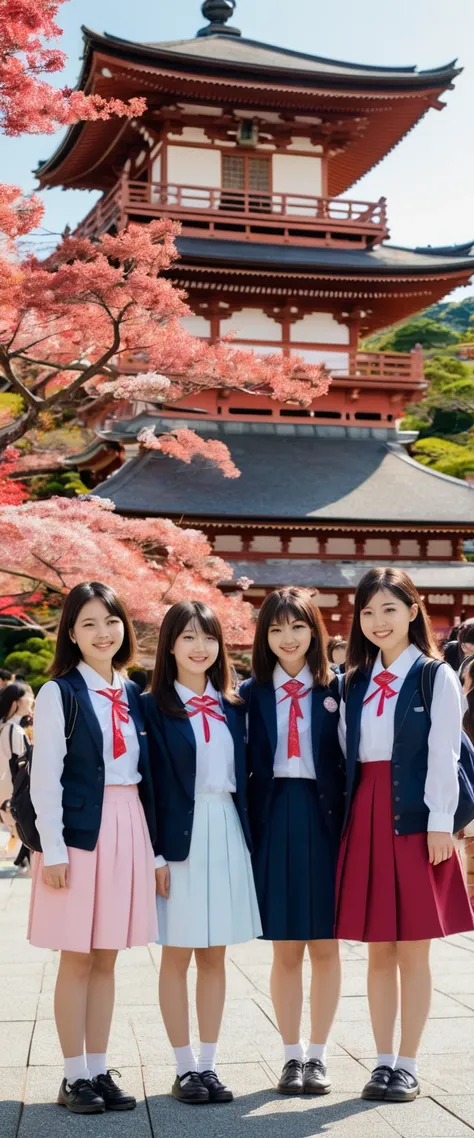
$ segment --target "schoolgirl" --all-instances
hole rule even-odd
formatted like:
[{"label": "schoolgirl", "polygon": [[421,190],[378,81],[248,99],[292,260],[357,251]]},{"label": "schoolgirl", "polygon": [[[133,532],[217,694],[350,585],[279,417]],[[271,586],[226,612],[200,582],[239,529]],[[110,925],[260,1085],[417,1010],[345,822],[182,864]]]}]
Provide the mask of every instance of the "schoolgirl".
[{"label": "schoolgirl", "polygon": [[28,866],[28,852],[17,838],[14,823],[10,812],[9,803],[12,792],[12,782],[10,762],[14,755],[21,759],[28,754],[30,747],[29,740],[21,722],[31,715],[34,703],[34,696],[30,686],[23,682],[12,682],[4,686],[0,691],[0,829],[7,829],[11,834],[9,848],[19,847],[14,863],[18,867]]},{"label": "schoolgirl", "polygon": [[[324,647],[324,630],[319,611],[309,593],[297,588],[283,588],[267,596],[258,615],[252,661],[253,678],[240,687],[248,712],[249,813],[254,849],[253,863],[264,937],[273,941],[271,992],[277,1020],[283,1041],[285,1062],[277,1089],[283,1094],[322,1094],[331,1090],[326,1065],[326,1044],[340,994],[340,966],[338,944],[333,937],[335,876],[343,802],[342,758],[337,737],[338,705],[338,681],[330,670]],[[302,970],[306,943],[311,961],[311,1039],[306,1054],[300,1038],[302,1006]]]},{"label": "schoolgirl", "polygon": [[55,1018],[64,1059],[64,1077],[57,1102],[76,1114],[131,1109],[136,1105],[134,1097],[121,1090],[108,1072],[106,1054],[114,1003],[114,968],[118,949],[145,944],[156,939],[155,874],[152,841],[155,823],[153,791],[139,690],[120,673],[135,653],[134,633],[126,608],[109,586],[95,582],[76,585],[65,600],[52,669],[53,680],[42,686],[36,701],[31,791],[43,853],[33,856],[33,885],[28,936],[34,946],[62,950],[55,994]]},{"label": "schoolgirl", "polygon": [[[423,604],[411,579],[399,568],[374,568],[364,575],[355,594],[353,625],[349,640],[345,700],[341,705],[340,738],[346,753],[347,800],[345,825],[339,861],[336,936],[369,943],[368,996],[378,1062],[362,1093],[362,1098],[402,1102],[414,1100],[419,1092],[415,1057],[430,1009],[431,989],[429,954],[431,938],[473,929],[474,922],[459,859],[453,844],[453,822],[458,800],[458,766],[461,734],[461,696],[459,680],[448,665],[437,668],[430,712],[425,705],[421,673],[428,658],[440,658]],[[398,972],[401,986],[401,1038],[398,1059],[394,1051],[394,1032],[398,1000]]]},{"label": "schoolgirl", "polygon": [[[202,603],[184,601],[170,607],[161,627],[151,692],[143,696],[157,808],[157,849],[163,857],[157,875],[159,943],[163,944],[159,983],[160,1009],[175,1056],[177,1073],[171,1094],[184,1103],[230,1102],[233,1094],[218,1078],[215,1071],[216,1051],[225,998],[225,945],[248,941],[262,933],[249,853],[250,840],[246,804],[245,712],[239,697],[232,691],[230,669],[220,624],[212,610]],[[187,974],[194,950],[197,969],[196,1006],[201,1043],[198,1063],[190,1043]]]}]

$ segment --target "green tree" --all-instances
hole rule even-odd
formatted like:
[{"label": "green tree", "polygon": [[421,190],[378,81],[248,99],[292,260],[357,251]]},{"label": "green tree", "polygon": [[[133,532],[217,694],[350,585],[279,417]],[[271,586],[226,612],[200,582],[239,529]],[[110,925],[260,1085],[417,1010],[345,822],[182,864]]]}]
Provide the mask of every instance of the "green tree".
[{"label": "green tree", "polygon": [[49,677],[48,671],[54,655],[55,646],[53,640],[36,637],[31,637],[17,646],[13,646],[12,650],[5,659],[5,667],[14,672],[20,672],[36,693]]},{"label": "green tree", "polygon": [[418,440],[413,446],[413,453],[418,462],[442,473],[462,479],[468,473],[474,473],[474,438],[468,445],[460,445],[445,439],[433,437]]},{"label": "green tree", "polygon": [[474,370],[471,364],[459,360],[451,356],[436,355],[425,362],[425,374],[429,387],[423,399],[407,408],[407,414],[402,423],[404,429],[418,429],[423,437],[433,435],[452,436],[468,430],[474,425]]},{"label": "green tree", "polygon": [[454,331],[442,323],[423,316],[399,325],[391,330],[379,339],[378,351],[408,352],[418,344],[427,350],[457,344],[461,339],[460,334]]}]

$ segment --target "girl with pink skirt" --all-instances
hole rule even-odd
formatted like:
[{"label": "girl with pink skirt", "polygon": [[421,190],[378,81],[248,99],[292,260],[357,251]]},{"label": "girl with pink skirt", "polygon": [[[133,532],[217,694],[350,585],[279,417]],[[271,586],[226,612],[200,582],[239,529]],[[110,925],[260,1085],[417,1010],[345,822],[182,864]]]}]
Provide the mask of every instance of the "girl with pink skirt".
[{"label": "girl with pink skirt", "polygon": [[64,1075],[57,1102],[76,1114],[134,1109],[136,1100],[117,1086],[108,1070],[106,1054],[114,1003],[114,969],[118,950],[156,941],[155,860],[152,844],[155,828],[154,797],[138,687],[121,674],[134,655],[135,639],[128,612],[111,588],[99,582],[76,585],[65,601],[52,668],[53,679],[40,689],[35,708],[31,795],[43,852],[33,856],[33,882],[28,937],[34,946],[60,950],[61,956],[55,994],[55,1018],[64,1059]]}]

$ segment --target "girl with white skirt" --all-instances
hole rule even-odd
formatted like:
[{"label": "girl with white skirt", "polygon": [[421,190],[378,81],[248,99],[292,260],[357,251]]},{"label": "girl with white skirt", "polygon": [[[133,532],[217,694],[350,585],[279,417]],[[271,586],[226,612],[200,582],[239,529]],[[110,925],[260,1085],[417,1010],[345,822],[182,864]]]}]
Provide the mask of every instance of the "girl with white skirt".
[{"label": "girl with white skirt", "polygon": [[28,938],[33,945],[61,951],[55,995],[55,1018],[64,1059],[64,1076],[57,1102],[74,1113],[101,1113],[106,1110],[129,1110],[136,1106],[135,1098],[119,1089],[107,1067],[107,1047],[114,1002],[114,968],[118,950],[154,941],[157,933],[153,839],[155,823],[153,790],[139,689],[119,673],[133,658],[135,642],[131,621],[122,602],[108,586],[95,582],[76,585],[65,601],[51,674],[56,678],[43,686],[37,698],[34,725],[34,747],[31,774],[31,794],[43,853],[33,855],[33,881]]},{"label": "girl with white skirt", "polygon": [[[159,987],[161,1013],[176,1057],[177,1074],[171,1093],[183,1103],[231,1102],[233,1093],[219,1081],[215,1071],[216,1049],[225,1000],[225,946],[250,940],[262,933],[252,871],[246,797],[245,717],[243,703],[232,690],[230,669],[220,624],[212,610],[199,602],[182,602],[169,609],[161,628],[151,693],[143,696],[157,811],[157,877],[159,940],[163,947]],[[187,974],[194,950],[197,968],[196,1006],[201,1043],[198,1062],[190,1043]]]}]

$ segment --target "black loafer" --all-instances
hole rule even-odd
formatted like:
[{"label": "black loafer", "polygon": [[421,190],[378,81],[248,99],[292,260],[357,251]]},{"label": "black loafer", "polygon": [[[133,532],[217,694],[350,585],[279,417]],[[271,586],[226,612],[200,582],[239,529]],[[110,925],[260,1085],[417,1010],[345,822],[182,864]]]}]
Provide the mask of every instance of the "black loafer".
[{"label": "black loafer", "polygon": [[91,1080],[80,1078],[70,1085],[64,1077],[61,1084],[58,1095],[57,1103],[62,1106],[66,1107],[71,1113],[85,1114],[102,1113],[106,1110],[104,1099],[95,1090]]},{"label": "black loafer", "polygon": [[289,1095],[297,1095],[303,1093],[303,1078],[304,1064],[301,1060],[291,1059],[284,1065],[280,1079],[277,1085],[277,1089],[279,1093]]},{"label": "black loafer", "polygon": [[361,1093],[361,1098],[368,1100],[385,1100],[388,1087],[393,1074],[393,1069],[388,1066],[382,1065],[377,1067],[373,1070],[369,1080],[364,1087]]},{"label": "black loafer", "polygon": [[327,1076],[327,1069],[321,1060],[315,1059],[305,1061],[303,1073],[303,1091],[307,1094],[326,1094],[330,1092],[331,1088],[331,1083]]},{"label": "black loafer", "polygon": [[388,1086],[385,1101],[395,1102],[399,1103],[413,1101],[420,1093],[420,1087],[416,1078],[410,1073],[403,1069],[396,1069],[392,1073]]},{"label": "black loafer", "polygon": [[202,1081],[201,1077],[198,1072],[189,1072],[181,1076],[177,1075],[171,1091],[173,1097],[184,1103],[191,1104],[196,1104],[208,1103],[210,1100],[209,1091]]},{"label": "black loafer", "polygon": [[209,1094],[209,1100],[212,1102],[229,1102],[233,1101],[233,1093],[227,1086],[220,1081],[215,1071],[209,1070],[204,1072],[200,1072],[200,1077]]},{"label": "black loafer", "polygon": [[106,1110],[113,1111],[120,1111],[131,1110],[136,1107],[136,1101],[135,1097],[122,1091],[112,1078],[112,1074],[116,1074],[120,1078],[120,1072],[108,1070],[106,1074],[100,1074],[92,1079],[92,1085],[97,1094],[103,1098]]}]

